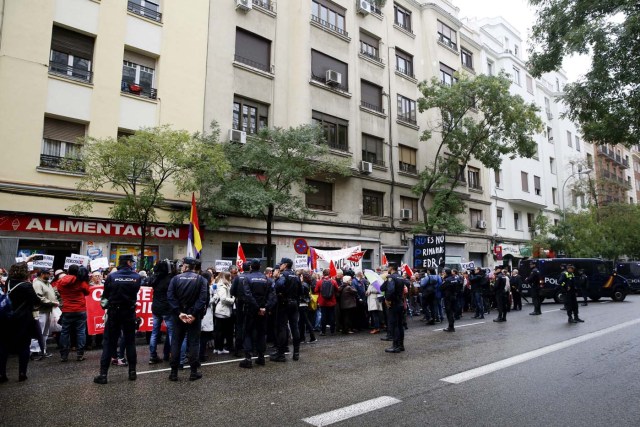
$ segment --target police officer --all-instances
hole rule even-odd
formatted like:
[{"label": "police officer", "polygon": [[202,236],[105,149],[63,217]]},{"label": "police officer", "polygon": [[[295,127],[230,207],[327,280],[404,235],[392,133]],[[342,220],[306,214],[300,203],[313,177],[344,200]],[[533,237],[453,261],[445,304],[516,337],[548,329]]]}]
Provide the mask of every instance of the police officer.
[{"label": "police officer", "polygon": [[266,350],[266,313],[276,305],[275,295],[271,283],[265,275],[260,272],[260,261],[255,259],[250,262],[250,273],[246,275],[243,286],[244,308],[244,345],[245,359],[238,365],[243,368],[252,368],[251,352],[255,348],[257,355],[256,365],[265,365],[265,359],[264,354]]},{"label": "police officer", "polygon": [[494,289],[495,293],[498,312],[498,318],[493,320],[495,322],[506,322],[506,316],[508,305],[508,297],[507,280],[502,272],[502,266],[495,266],[495,278]]},{"label": "police officer", "polygon": [[579,269],[575,281],[577,289],[579,289],[583,298],[582,306],[588,306],[588,278],[583,269]]},{"label": "police officer", "polygon": [[448,322],[448,327],[442,330],[446,332],[455,332],[454,324],[455,320],[454,316],[454,312],[456,305],[456,300],[458,284],[458,278],[452,274],[452,270],[448,267],[444,269],[445,276],[441,288],[445,306],[445,310]]},{"label": "police officer", "polygon": [[277,362],[286,362],[285,354],[287,345],[289,329],[293,339],[293,360],[299,360],[299,356],[300,338],[298,325],[299,321],[299,301],[302,291],[302,286],[299,278],[292,269],[293,261],[289,258],[282,258],[280,265],[280,274],[275,283],[275,289],[277,297],[276,322],[277,328],[277,351],[271,356],[271,360]]},{"label": "police officer", "polygon": [[532,298],[532,302],[534,305],[534,311],[529,315],[542,315],[541,311],[540,288],[540,275],[539,271],[536,266],[536,262],[532,259],[529,264],[531,271],[529,275],[525,280],[525,283],[529,285],[530,289],[530,294]]},{"label": "police officer", "polygon": [[387,307],[388,319],[388,328],[391,332],[393,340],[393,346],[384,350],[388,353],[399,353],[405,350],[404,345],[404,329],[403,325],[404,305],[404,287],[408,284],[406,280],[401,277],[398,273],[398,268],[396,263],[389,263],[388,270],[389,275],[386,282],[385,303]]},{"label": "police officer", "polygon": [[107,384],[107,376],[109,367],[111,363],[111,356],[117,347],[118,341],[122,333],[125,342],[129,371],[129,380],[135,381],[137,377],[136,372],[137,356],[135,342],[136,320],[135,312],[138,292],[143,278],[133,270],[134,260],[133,255],[120,255],[118,270],[108,275],[104,285],[104,291],[102,295],[103,305],[107,312],[103,342],[103,350],[100,361],[100,374],[93,379],[96,384]]},{"label": "police officer", "polygon": [[234,355],[236,357],[240,357],[244,346],[244,298],[243,293],[245,277],[250,272],[250,263],[245,261],[242,265],[242,271],[239,271],[237,276],[233,278],[230,290],[230,295],[235,298],[235,309],[234,313],[235,319],[235,332]]},{"label": "police officer", "polygon": [[178,370],[180,363],[180,351],[181,345],[186,335],[189,349],[189,360],[191,371],[189,381],[199,380],[203,376],[198,370],[200,365],[199,356],[201,321],[206,311],[209,300],[209,288],[206,279],[195,272],[196,262],[194,258],[186,257],[183,261],[183,273],[176,276],[171,279],[167,293],[168,301],[173,315],[174,331],[171,341],[171,372],[168,380],[178,381]]},{"label": "police officer", "polygon": [[579,318],[578,311],[577,294],[577,290],[574,273],[574,265],[568,264],[566,270],[560,275],[559,284],[565,295],[565,305],[568,317],[568,323],[572,323],[585,322]]}]

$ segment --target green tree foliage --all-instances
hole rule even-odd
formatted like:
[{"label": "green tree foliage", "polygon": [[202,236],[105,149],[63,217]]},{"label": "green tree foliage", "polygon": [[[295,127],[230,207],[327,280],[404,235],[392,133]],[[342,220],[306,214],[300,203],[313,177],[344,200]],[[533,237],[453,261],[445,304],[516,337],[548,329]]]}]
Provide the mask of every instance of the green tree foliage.
[{"label": "green tree foliage", "polygon": [[305,204],[304,192],[315,191],[305,183],[307,178],[312,178],[330,182],[339,177],[348,175],[350,170],[347,162],[338,160],[329,154],[328,146],[324,142],[323,129],[313,125],[304,125],[294,128],[284,129],[278,128],[261,130],[257,136],[248,138],[246,144],[228,143],[222,144],[231,167],[221,180],[210,180],[203,194],[202,206],[205,212],[205,221],[211,226],[220,226],[218,219],[221,215],[235,214],[264,219],[266,223],[267,243],[267,263],[272,264],[271,244],[273,224],[277,218],[299,219],[310,214]]},{"label": "green tree foliage", "polygon": [[[456,74],[457,81],[449,87],[436,79],[418,85],[423,96],[418,101],[419,112],[434,112],[438,119],[420,137],[425,144],[437,144],[434,159],[419,175],[419,182],[413,189],[420,198],[420,204],[424,217],[423,232],[446,231],[453,233],[461,232],[466,228],[457,215],[465,211],[465,206],[455,189],[463,177],[458,172],[465,168],[471,159],[475,159],[490,169],[499,169],[504,155],[513,158],[517,156],[530,158],[537,152],[533,135],[542,130],[542,122],[536,114],[538,110],[535,105],[525,103],[521,97],[510,94],[509,89],[511,82],[505,73],[498,76],[481,75],[474,78]],[[429,196],[433,202],[428,206]]]},{"label": "green tree foliage", "polygon": [[580,123],[585,140],[595,143],[620,143],[629,147],[639,143],[640,121],[640,62],[636,59],[640,51],[640,9],[637,0],[529,0],[537,9],[537,21],[533,28],[530,55],[531,74],[538,76],[545,72],[560,69],[564,57],[573,54],[591,54],[591,67],[580,81],[565,86],[563,99],[570,108],[569,117]]},{"label": "green tree foliage", "polygon": [[[105,201],[104,192],[113,191],[121,195],[113,204],[109,212],[111,219],[136,224],[147,230],[149,225],[158,220],[157,209],[168,207],[163,192],[168,185],[172,185],[176,196],[197,190],[204,176],[219,176],[228,169],[221,146],[212,142],[217,139],[218,131],[215,127],[209,136],[193,135],[183,130],[174,130],[167,126],[141,129],[130,136],[122,136],[118,138],[86,138],[78,163],[85,172],[77,184],[77,189],[82,196],[81,200],[67,209],[77,215],[84,215],[91,210],[96,200]],[[143,255],[148,232],[143,232],[140,244],[140,251]],[[183,211],[171,213],[175,222],[184,218]]]}]

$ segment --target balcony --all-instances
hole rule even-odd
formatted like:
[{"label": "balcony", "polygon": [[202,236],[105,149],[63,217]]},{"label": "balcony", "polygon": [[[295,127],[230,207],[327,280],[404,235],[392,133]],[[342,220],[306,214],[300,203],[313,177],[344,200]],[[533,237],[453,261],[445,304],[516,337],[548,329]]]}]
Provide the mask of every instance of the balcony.
[{"label": "balcony", "polygon": [[252,0],[253,5],[256,6],[260,7],[274,13],[276,13],[276,11],[275,2],[274,2],[270,0]]},{"label": "balcony", "polygon": [[369,52],[364,49],[361,49],[359,53],[366,57],[381,64],[383,64],[383,60],[377,55],[373,54]]},{"label": "balcony", "polygon": [[482,191],[483,189],[483,188],[480,184],[474,183],[469,183],[468,188],[473,190]]},{"label": "balcony", "polygon": [[75,173],[83,173],[84,170],[78,160],[73,158],[56,156],[41,154],[40,157],[40,167],[48,169],[52,169],[70,172]]},{"label": "balcony", "polygon": [[411,124],[412,125],[417,126],[417,121],[415,117],[415,110],[413,113],[409,113],[403,114],[399,113],[397,117],[399,121]]},{"label": "balcony", "polygon": [[361,106],[367,109],[375,111],[382,114],[385,114],[385,110],[381,106],[368,103],[364,101],[361,101]]},{"label": "balcony", "polygon": [[347,152],[349,151],[347,143],[342,143],[336,140],[334,141],[330,140],[326,142],[330,149],[339,150],[337,151]]},{"label": "balcony", "polygon": [[399,171],[412,174],[417,174],[417,166],[413,164],[409,164],[401,162],[399,164]]},{"label": "balcony", "polygon": [[415,79],[415,75],[414,75],[413,71],[407,68],[400,67],[396,66],[396,70],[397,72],[409,77],[413,79]]},{"label": "balcony", "polygon": [[439,35],[438,40],[438,42],[450,49],[456,52],[458,52],[457,45],[457,43],[444,36],[443,34],[437,34]]},{"label": "balcony", "polygon": [[140,4],[130,1],[129,1],[127,6],[127,10],[135,14],[157,22],[161,22],[162,18],[162,14],[157,10],[141,6]]},{"label": "balcony", "polygon": [[245,58],[239,55],[235,54],[233,59],[237,62],[241,63],[253,68],[269,73],[273,74],[273,67],[268,65],[262,64],[247,58]]},{"label": "balcony", "polygon": [[312,15],[311,18],[312,22],[314,22],[320,26],[338,34],[345,37],[349,37],[348,32],[343,29],[336,26],[326,21],[315,15]]},{"label": "balcony", "polygon": [[331,84],[327,83],[326,78],[325,76],[318,76],[312,73],[311,78],[311,80],[328,86],[328,87],[336,89],[344,92],[348,92],[348,85],[344,84],[340,84],[332,83]]},{"label": "balcony", "polygon": [[621,155],[614,152],[614,150],[610,149],[606,146],[598,146],[598,153],[603,156],[611,160],[619,165],[624,168],[629,168],[629,162],[627,159],[623,159]]},{"label": "balcony", "polygon": [[122,80],[121,85],[121,92],[126,93],[144,98],[153,99],[153,100],[157,99],[157,89],[153,88],[146,88],[136,84],[130,83]]},{"label": "balcony", "polygon": [[68,65],[64,63],[54,62],[49,62],[49,72],[50,74],[59,76],[74,80],[85,83],[92,83],[92,72],[88,70],[82,68],[78,68]]}]

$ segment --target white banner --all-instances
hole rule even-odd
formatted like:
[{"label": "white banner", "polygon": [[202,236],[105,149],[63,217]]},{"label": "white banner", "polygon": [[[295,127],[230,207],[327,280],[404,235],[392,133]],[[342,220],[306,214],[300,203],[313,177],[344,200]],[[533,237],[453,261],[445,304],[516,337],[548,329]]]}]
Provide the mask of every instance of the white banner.
[{"label": "white banner", "polygon": [[53,268],[54,259],[54,255],[40,255],[44,258],[41,260],[34,260],[33,263],[33,268],[45,269],[49,270]]},{"label": "white banner", "polygon": [[79,258],[66,257],[64,266],[64,270],[68,270],[69,266],[72,265],[84,266],[84,260]]},{"label": "white banner", "polygon": [[314,248],[320,259],[328,262],[332,261],[336,262],[348,258],[355,253],[361,251],[361,245],[353,247],[337,250],[322,250]]},{"label": "white banner", "polygon": [[221,260],[216,260],[215,263],[215,271],[218,272],[228,272],[230,267],[233,265],[233,261]]},{"label": "white banner", "polygon": [[109,268],[109,261],[107,257],[101,257],[90,261],[90,265],[91,269],[92,272],[97,270],[104,269],[105,270]]},{"label": "white banner", "polygon": [[81,265],[85,267],[89,267],[90,257],[78,254],[71,254],[71,257],[69,258],[81,260],[83,262],[82,263],[78,265]]}]

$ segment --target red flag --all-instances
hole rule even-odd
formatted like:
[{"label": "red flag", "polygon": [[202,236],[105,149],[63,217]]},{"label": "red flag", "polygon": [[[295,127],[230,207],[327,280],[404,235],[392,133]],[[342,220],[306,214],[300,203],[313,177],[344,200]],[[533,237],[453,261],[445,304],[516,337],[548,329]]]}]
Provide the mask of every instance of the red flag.
[{"label": "red flag", "polygon": [[349,257],[346,259],[349,261],[358,263],[356,262],[358,262],[362,259],[366,252],[366,249],[365,251],[355,252]]},{"label": "red flag", "polygon": [[388,260],[385,253],[382,250],[381,255],[381,266],[389,265],[388,264]]},{"label": "red flag", "polygon": [[403,271],[407,274],[409,278],[413,276],[413,273],[411,269],[408,264],[404,264],[403,267]]},{"label": "red flag", "polygon": [[333,278],[337,276],[337,271],[333,261],[330,261],[330,269],[329,267],[330,273],[330,277]]},{"label": "red flag", "polygon": [[242,268],[242,264],[246,262],[246,258],[240,242],[238,242],[236,265],[241,272]]}]

